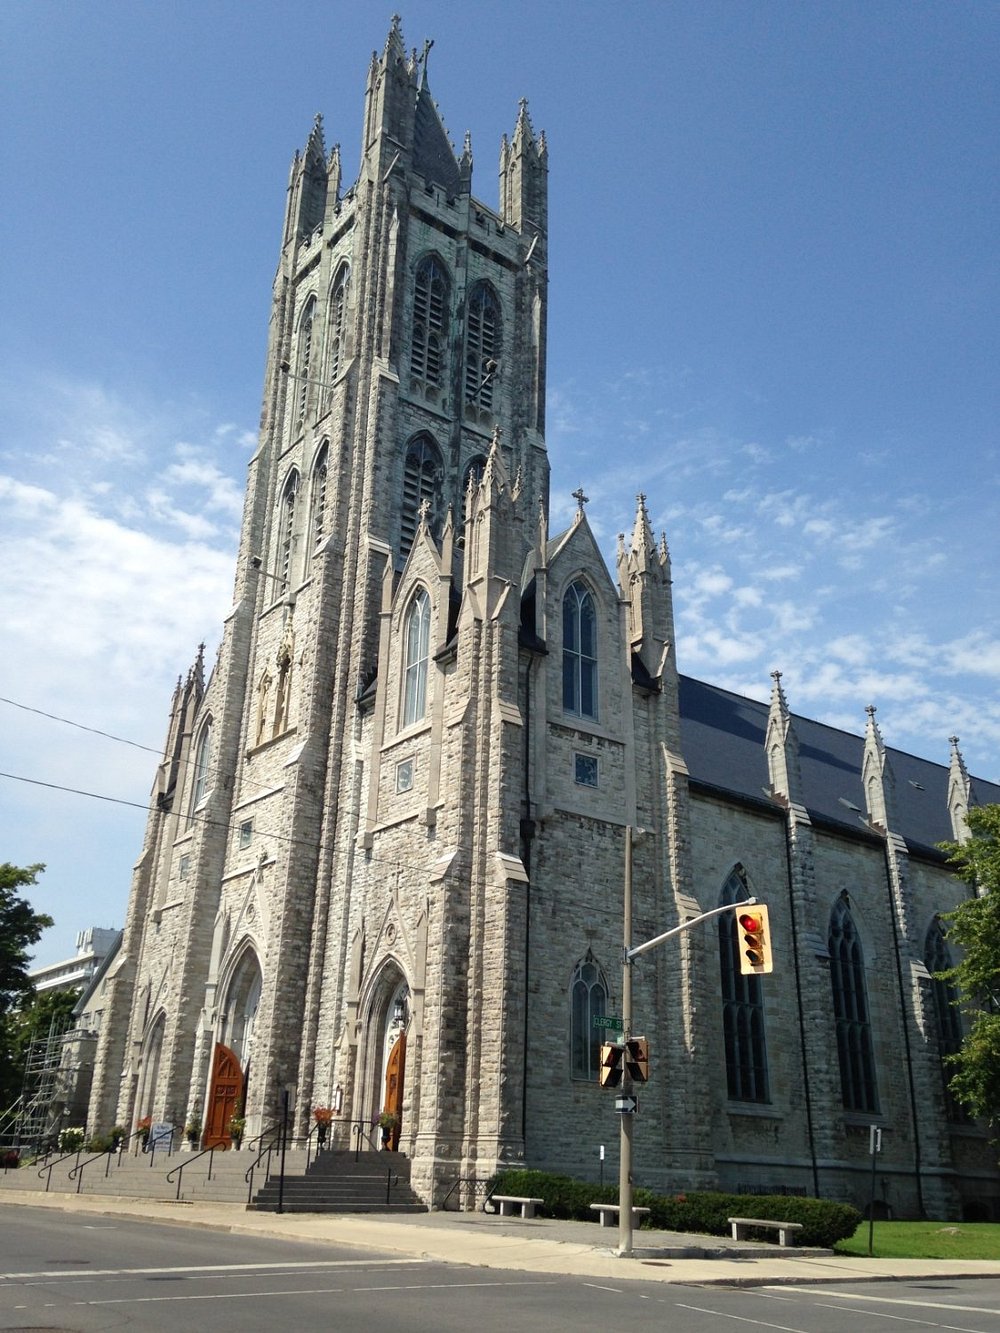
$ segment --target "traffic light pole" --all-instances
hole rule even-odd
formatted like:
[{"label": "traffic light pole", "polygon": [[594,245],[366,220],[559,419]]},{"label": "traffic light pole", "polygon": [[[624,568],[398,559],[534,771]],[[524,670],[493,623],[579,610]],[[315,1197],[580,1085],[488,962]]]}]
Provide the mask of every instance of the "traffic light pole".
[{"label": "traffic light pole", "polygon": [[[626,1049],[632,1033],[632,879],[633,826],[627,825],[625,831],[624,891],[622,1017],[623,1030],[622,1039]],[[632,1190],[632,1150],[634,1114],[625,1112],[620,1114],[619,1224],[619,1238],[618,1255],[631,1257],[633,1245]],[[631,1095],[633,1085],[627,1062],[623,1058],[623,1075],[621,1094],[623,1098]]]},{"label": "traffic light pole", "polygon": [[[627,825],[625,829],[625,854],[623,908],[623,931],[622,1038],[626,1051],[632,1034],[632,963],[635,958],[670,938],[681,933],[710,918],[755,904],[757,900],[752,897],[698,915],[638,946],[632,947],[632,896],[633,826]],[[634,1115],[624,1111],[620,1116],[619,1221],[619,1242],[617,1254],[629,1258],[633,1252],[633,1232],[632,1201],[633,1197],[632,1160]],[[623,1099],[632,1096],[633,1086],[627,1059],[623,1059],[623,1073],[620,1094]]]}]

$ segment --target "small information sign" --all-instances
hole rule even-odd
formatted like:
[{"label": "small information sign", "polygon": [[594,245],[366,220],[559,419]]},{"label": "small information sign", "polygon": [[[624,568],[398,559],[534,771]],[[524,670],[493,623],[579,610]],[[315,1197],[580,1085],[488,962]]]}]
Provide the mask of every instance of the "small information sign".
[{"label": "small information sign", "polygon": [[619,1114],[635,1114],[638,1109],[638,1100],[636,1096],[621,1096],[616,1098],[615,1109]]}]

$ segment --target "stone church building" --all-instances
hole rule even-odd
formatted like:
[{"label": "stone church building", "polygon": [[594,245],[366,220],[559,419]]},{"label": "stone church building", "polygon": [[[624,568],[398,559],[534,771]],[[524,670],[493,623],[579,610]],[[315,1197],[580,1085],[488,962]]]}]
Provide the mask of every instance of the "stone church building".
[{"label": "stone church building", "polygon": [[103,981],[104,1015],[93,1076],[89,1126],[203,1118],[205,1143],[226,1144],[237,1105],[250,1136],[275,1119],[286,1095],[300,1136],[318,1105],[335,1109],[335,1141],[386,1109],[397,1117],[391,1143],[412,1160],[412,1183],[429,1204],[440,1202],[457,1180],[485,1179],[503,1162],[597,1177],[600,1144],[613,1171],[619,1132],[613,1096],[598,1084],[599,1016],[620,1014],[626,828],[633,828],[634,942],[749,894],[769,903],[775,967],[769,976],[741,977],[732,912],[682,934],[634,963],[634,1028],[649,1039],[652,1066],[635,1125],[635,1183],[659,1189],[786,1190],[866,1203],[870,1174],[869,1125],[883,1127],[883,1204],[896,1215],[1000,1217],[1000,1180],[984,1132],[948,1100],[941,1062],[962,1031],[947,988],[930,975],[950,960],[939,920],[968,890],[948,873],[935,843],[964,836],[969,805],[1000,800],[1000,788],[969,777],[954,739],[946,766],[886,748],[871,709],[858,737],[792,714],[776,672],[769,707],[678,674],[668,549],[652,532],[643,496],[610,572],[591,531],[582,492],[569,530],[550,533],[544,424],[547,274],[547,146],[523,103],[500,150],[498,205],[473,195],[471,143],[455,152],[428,88],[426,56],[406,52],[397,19],[367,72],[359,177],[346,188],[319,121],[292,165],[273,301],[259,443],[249,468],[234,595],[214,667],[198,659],[176,689],[120,950]]}]

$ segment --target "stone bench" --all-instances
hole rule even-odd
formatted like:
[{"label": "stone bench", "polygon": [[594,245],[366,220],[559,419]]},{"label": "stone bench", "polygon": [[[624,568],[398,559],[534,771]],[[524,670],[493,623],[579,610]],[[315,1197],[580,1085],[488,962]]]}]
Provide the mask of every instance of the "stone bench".
[{"label": "stone bench", "polygon": [[737,1241],[746,1239],[745,1232],[747,1228],[764,1228],[778,1231],[778,1242],[780,1246],[791,1247],[794,1243],[794,1233],[802,1229],[802,1224],[792,1222],[767,1219],[741,1218],[731,1217],[726,1220],[732,1225],[732,1238]]},{"label": "stone bench", "polygon": [[[600,1223],[601,1227],[617,1224],[620,1214],[620,1204],[590,1203],[591,1210],[598,1211],[600,1215]],[[650,1213],[650,1208],[633,1206],[631,1211],[633,1224]]]},{"label": "stone bench", "polygon": [[493,1195],[490,1200],[499,1206],[499,1216],[513,1216],[515,1207],[519,1207],[521,1218],[533,1218],[538,1207],[544,1205],[544,1199],[521,1196],[505,1196]]}]

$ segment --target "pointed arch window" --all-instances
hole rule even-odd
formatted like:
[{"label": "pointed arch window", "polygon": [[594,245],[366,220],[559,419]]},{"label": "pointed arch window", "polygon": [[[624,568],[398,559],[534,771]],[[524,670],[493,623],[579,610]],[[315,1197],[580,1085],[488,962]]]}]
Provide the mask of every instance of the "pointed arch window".
[{"label": "pointed arch window", "polygon": [[430,634],[430,600],[426,590],[420,589],[414,596],[407,611],[404,624],[404,654],[402,727],[407,727],[421,720],[426,713],[427,683]]},{"label": "pointed arch window", "polygon": [[440,452],[430,436],[420,435],[411,443],[407,450],[404,467],[400,541],[400,557],[405,561],[415,539],[422,502],[427,501],[429,505],[429,525],[432,531],[436,531],[443,474],[443,469]]},{"label": "pointed arch window", "polygon": [[196,744],[193,771],[191,807],[192,814],[203,802],[211,790],[213,723],[209,717],[203,725]]},{"label": "pointed arch window", "polygon": [[332,385],[341,370],[344,359],[346,328],[346,317],[350,272],[349,266],[345,263],[341,265],[336,274],[330,296],[328,315],[327,383]]},{"label": "pointed arch window", "polygon": [[602,1030],[594,1026],[594,1019],[606,1014],[609,991],[603,972],[589,949],[586,956],[576,965],[570,987],[570,1018],[571,1074],[572,1078],[596,1081],[598,1077]]},{"label": "pointed arch window", "polygon": [[[759,976],[741,974],[739,962],[739,934],[735,911],[720,915],[718,927],[723,1023],[728,1095],[730,1099],[758,1103],[770,1103],[762,982]],[[720,896],[719,905],[723,906],[745,901],[750,896],[742,867],[737,867],[729,876]]]},{"label": "pointed arch window", "polygon": [[[929,928],[925,939],[924,962],[931,975],[939,1051],[942,1059],[957,1053],[962,1048],[963,1032],[957,991],[950,979],[937,975],[950,969],[954,964],[939,920],[935,919]],[[953,1096],[947,1086],[951,1075],[946,1064],[942,1063],[942,1074],[945,1086],[945,1097],[949,1121],[960,1123],[967,1122],[968,1115],[963,1106]]]},{"label": "pointed arch window", "polygon": [[313,354],[313,339],[316,304],[315,297],[310,297],[303,312],[299,325],[296,365],[297,407],[297,419],[300,425],[304,420],[308,410],[310,398],[310,376]]},{"label": "pointed arch window", "polygon": [[430,397],[436,397],[443,386],[445,378],[446,321],[449,303],[450,281],[444,266],[436,256],[428,256],[418,266],[415,277],[413,320],[411,339],[411,384]]},{"label": "pointed arch window", "polygon": [[598,715],[598,673],[596,613],[593,595],[582,581],[576,581],[568,589],[563,600],[563,707],[565,712],[596,720]]},{"label": "pointed arch window", "polygon": [[481,282],[473,288],[468,298],[467,311],[463,391],[466,404],[472,408],[475,415],[492,416],[496,373],[491,373],[491,363],[499,363],[502,346],[502,323],[500,303],[492,287],[487,282]]},{"label": "pointed arch window", "polygon": [[828,941],[833,1004],[841,1078],[843,1107],[849,1111],[872,1112],[878,1111],[878,1102],[862,943],[846,898],[841,898],[831,913]]},{"label": "pointed arch window", "polygon": [[325,440],[321,446],[313,466],[310,490],[310,547],[316,547],[328,533],[328,494],[329,444]]},{"label": "pointed arch window", "polygon": [[293,469],[285,483],[282,494],[279,522],[278,577],[280,595],[284,596],[288,591],[291,581],[294,549],[296,507],[299,483],[299,473]]}]

